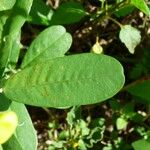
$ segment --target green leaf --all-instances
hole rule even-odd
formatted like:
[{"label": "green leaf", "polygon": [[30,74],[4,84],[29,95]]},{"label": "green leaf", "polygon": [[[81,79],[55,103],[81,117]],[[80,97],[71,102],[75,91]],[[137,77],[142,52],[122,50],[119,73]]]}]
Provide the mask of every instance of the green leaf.
[{"label": "green leaf", "polygon": [[48,28],[42,32],[40,34],[32,43],[29,48],[26,54],[22,64],[22,68],[31,63],[32,62],[36,63],[38,61],[43,60],[49,58],[53,59],[51,58],[62,57],[67,52],[71,45],[72,41],[71,35],[70,34],[66,32],[65,28],[61,26],[53,26]]},{"label": "green leaf", "polygon": [[117,10],[114,14],[118,17],[123,17],[130,14],[134,11],[135,7],[131,5],[125,5],[125,6]]},{"label": "green leaf", "polygon": [[150,10],[145,1],[143,0],[131,0],[131,4],[132,4],[136,7],[147,15],[150,15]]},{"label": "green leaf", "polygon": [[72,108],[71,109],[67,114],[67,118],[66,119],[68,124],[72,127],[76,121],[80,119],[81,117],[81,107],[79,106],[75,106]]},{"label": "green leaf", "polygon": [[120,130],[126,128],[126,127],[128,123],[126,119],[125,121],[125,119],[121,117],[117,119],[116,124],[118,130]]},{"label": "green leaf", "polygon": [[135,28],[130,25],[125,25],[121,27],[121,30],[119,36],[120,39],[125,45],[128,49],[131,54],[134,54],[135,48],[140,42],[141,40],[141,36],[139,31]]},{"label": "green leaf", "polygon": [[136,141],[132,143],[132,145],[134,149],[135,150],[149,150],[150,148],[150,141],[142,139],[137,141]]},{"label": "green leaf", "polygon": [[103,101],[113,96],[123,87],[124,81],[123,69],[120,63],[112,57],[104,55],[88,54],[84,54],[80,55],[69,56],[53,59],[48,59],[44,61],[38,62],[32,66],[25,67],[22,71],[18,72],[18,73],[7,80],[5,85],[3,88],[5,95],[9,98],[15,101],[32,105],[40,106],[55,107],[61,107],[78,105],[82,105],[96,103]]},{"label": "green leaf", "polygon": [[52,16],[53,12],[51,8],[44,3],[43,0],[33,0],[33,4],[30,12],[30,20],[28,20],[32,22],[30,23],[37,24],[49,25],[51,17],[50,19],[50,16]]},{"label": "green leaf", "polygon": [[0,54],[1,52],[0,59],[0,74],[3,75],[5,71],[5,68],[7,68],[9,64],[10,57],[11,57],[14,44],[14,43],[18,37],[18,36],[20,32],[21,28],[26,20],[30,10],[32,4],[32,0],[25,0],[27,1],[21,0],[16,0],[16,2],[5,24],[3,28],[3,32],[2,37],[3,42],[0,48]]},{"label": "green leaf", "polygon": [[36,150],[37,148],[37,141],[36,134],[34,128],[32,124],[32,122],[24,104],[13,102],[10,107],[10,109],[16,113],[19,119],[19,124],[14,135],[3,145],[3,148],[6,150]]},{"label": "green leaf", "polygon": [[7,10],[12,8],[16,1],[17,0],[0,0],[0,11],[2,11]]},{"label": "green leaf", "polygon": [[87,150],[86,145],[86,143],[82,140],[84,139],[79,139],[78,144],[78,146],[79,150]]},{"label": "green leaf", "polygon": [[139,97],[148,101],[149,103],[150,101],[150,81],[148,80],[140,82],[139,82],[135,84],[134,84],[131,86],[127,88],[127,91],[133,95]]},{"label": "green leaf", "polygon": [[72,2],[74,1],[70,2],[67,2],[62,4],[54,13],[51,19],[50,24],[56,25],[61,24],[61,25],[64,24],[69,24],[77,22],[81,20],[86,14],[81,4],[76,2]]},{"label": "green leaf", "polygon": [[117,99],[113,99],[109,101],[109,103],[111,107],[113,110],[113,111],[117,111],[123,107],[121,106],[120,101],[119,103]]},{"label": "green leaf", "polygon": [[135,115],[134,106],[134,105],[131,101],[130,103],[128,103],[125,105],[124,106],[122,110],[122,113],[126,116],[124,117],[131,119],[129,118],[133,118],[131,117]]}]

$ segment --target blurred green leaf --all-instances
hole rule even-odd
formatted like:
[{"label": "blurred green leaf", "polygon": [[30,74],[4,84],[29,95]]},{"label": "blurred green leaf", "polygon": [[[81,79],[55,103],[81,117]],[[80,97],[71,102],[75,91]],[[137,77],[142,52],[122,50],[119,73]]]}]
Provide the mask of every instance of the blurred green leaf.
[{"label": "blurred green leaf", "polygon": [[10,9],[13,7],[16,1],[17,0],[0,0],[0,11],[2,11]]},{"label": "blurred green leaf", "polygon": [[136,123],[139,123],[143,122],[144,118],[141,114],[135,113],[136,114],[129,119]]},{"label": "blurred green leaf", "polygon": [[117,119],[116,124],[118,130],[122,130],[122,129],[126,128],[127,124],[128,124],[127,120],[121,117]]},{"label": "blurred green leaf", "polygon": [[150,68],[150,60],[149,62],[150,58],[150,53],[149,48],[145,48],[140,50],[145,53],[140,56],[141,58],[136,61],[134,66],[130,72],[129,73],[130,78],[135,80],[136,79],[137,79],[143,76],[147,76],[149,74]]},{"label": "blurred green leaf", "polygon": [[131,0],[131,4],[132,4],[136,7],[147,15],[150,15],[150,10],[145,1],[146,0]]},{"label": "blurred green leaf", "polygon": [[127,91],[133,95],[139,97],[148,101],[149,103],[150,101],[150,81],[148,80],[144,80],[146,81],[138,82],[127,88]]},{"label": "blurred green leaf", "polygon": [[58,25],[69,24],[77,22],[81,20],[86,14],[81,4],[77,2],[71,1],[70,2],[66,2],[61,5],[60,6],[54,13],[51,19],[50,24],[54,25]]},{"label": "blurred green leaf", "polygon": [[132,143],[132,145],[134,149],[135,150],[149,150],[150,148],[150,141],[142,139],[137,141],[136,141]]},{"label": "blurred green leaf", "polygon": [[109,100],[109,103],[111,107],[114,111],[116,111],[122,108],[121,104],[119,103],[117,99],[111,99],[113,100]]},{"label": "blurred green leaf", "polygon": [[60,132],[59,137],[60,140],[65,140],[65,139],[69,138],[70,135],[68,130],[63,130],[65,131]]},{"label": "blurred green leaf", "polygon": [[134,6],[130,5],[127,5],[122,8],[118,9],[115,13],[116,16],[119,17],[125,17],[127,15],[131,14],[134,10]]},{"label": "blurred green leaf", "polygon": [[34,24],[45,25],[49,25],[52,14],[53,16],[53,11],[50,7],[45,4],[43,0],[33,0],[33,4],[31,8],[29,21],[32,21],[30,22]]},{"label": "blurred green leaf", "polygon": [[78,141],[78,146],[79,150],[87,150],[85,142],[81,139]]},{"label": "blurred green leaf", "polygon": [[130,103],[128,103],[123,107],[122,111],[123,115],[125,115],[126,118],[132,118],[135,114],[134,109],[134,105],[131,101]]}]

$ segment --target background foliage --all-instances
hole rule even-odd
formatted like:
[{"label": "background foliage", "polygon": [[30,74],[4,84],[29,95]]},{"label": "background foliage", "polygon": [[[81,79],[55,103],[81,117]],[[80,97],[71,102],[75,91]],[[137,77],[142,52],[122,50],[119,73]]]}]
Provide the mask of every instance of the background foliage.
[{"label": "background foliage", "polygon": [[[150,35],[150,4],[148,0],[46,0],[1,0],[0,5],[0,84],[1,88],[0,101],[0,132],[3,126],[10,131],[4,138],[6,142],[1,142],[0,150],[24,150],[28,149],[33,150],[53,150],[57,149],[72,150],[100,149],[105,150],[117,150],[121,149],[130,150],[148,150],[150,146],[150,90],[149,73],[150,69],[149,65]],[[13,123],[5,127],[8,122],[3,119],[9,111],[14,111],[18,118],[18,125],[12,128]]]}]

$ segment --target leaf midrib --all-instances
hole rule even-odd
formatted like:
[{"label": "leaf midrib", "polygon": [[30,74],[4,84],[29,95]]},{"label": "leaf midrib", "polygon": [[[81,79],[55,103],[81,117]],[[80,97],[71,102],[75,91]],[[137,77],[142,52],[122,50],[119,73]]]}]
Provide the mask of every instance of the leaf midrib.
[{"label": "leaf midrib", "polygon": [[[78,81],[83,82],[81,81],[88,80],[93,80],[94,83],[94,79],[96,83],[99,79],[100,81],[100,78],[98,77],[93,78],[95,79],[88,77],[90,78],[83,78],[72,80],[73,79],[69,80],[65,80],[50,82],[42,82],[40,85],[40,83],[35,85],[29,86],[27,86],[19,87],[19,90],[28,89],[36,87],[44,86],[50,84],[57,84],[62,83],[62,84],[66,82],[74,82],[78,83]],[[104,75],[103,80],[107,78],[110,79],[109,77],[107,76],[109,75],[105,76]],[[9,88],[9,90],[13,89],[15,88]],[[5,85],[4,88],[5,90]],[[108,80],[110,81],[112,80]],[[120,81],[119,79],[118,81]]]}]

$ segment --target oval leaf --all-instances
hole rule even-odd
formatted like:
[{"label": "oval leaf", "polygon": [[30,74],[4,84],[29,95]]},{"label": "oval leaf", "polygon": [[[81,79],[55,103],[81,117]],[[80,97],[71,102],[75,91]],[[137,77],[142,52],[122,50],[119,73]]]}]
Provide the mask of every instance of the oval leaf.
[{"label": "oval leaf", "polygon": [[128,49],[131,54],[134,54],[135,48],[140,42],[141,40],[141,36],[139,31],[135,28],[129,25],[125,25],[121,27],[121,30],[119,36],[120,39],[125,45]]},{"label": "oval leaf", "polygon": [[65,28],[61,26],[54,26],[47,28],[47,29],[40,33],[40,35],[33,41],[26,54],[22,64],[22,67],[24,67],[30,63],[34,60],[34,63],[37,59],[39,61],[42,59],[49,58],[62,57],[67,52],[71,45],[72,41],[71,35],[70,34],[66,32]]},{"label": "oval leaf", "polygon": [[32,105],[42,106],[57,107],[61,107],[77,105],[82,105],[95,103],[103,101],[111,97],[117,93],[122,87],[124,83],[123,69],[121,65],[118,61],[111,57],[103,55],[89,54],[81,54],[83,55],[68,56],[51,60],[46,60],[25,68],[21,71],[7,80],[5,85],[3,88],[5,95],[9,98],[15,101]]},{"label": "oval leaf", "polygon": [[132,145],[134,149],[135,150],[149,150],[150,148],[150,141],[142,139],[137,141],[136,141],[132,143]]}]

